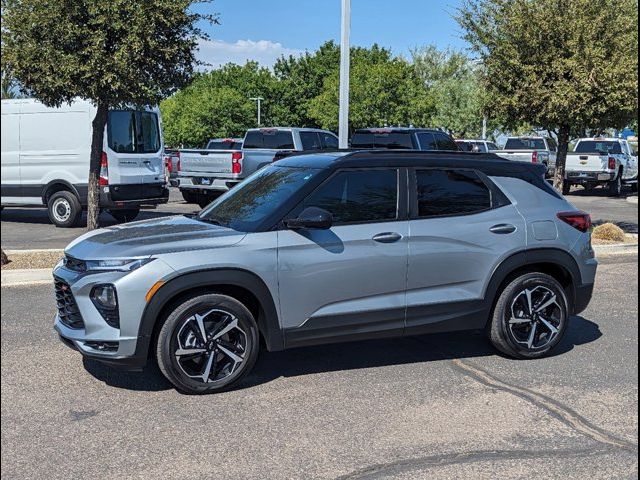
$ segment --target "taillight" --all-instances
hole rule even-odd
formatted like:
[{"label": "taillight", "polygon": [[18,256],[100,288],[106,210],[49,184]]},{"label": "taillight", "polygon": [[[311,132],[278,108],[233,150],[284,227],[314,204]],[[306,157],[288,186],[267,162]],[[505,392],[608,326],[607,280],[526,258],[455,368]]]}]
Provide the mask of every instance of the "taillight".
[{"label": "taillight", "polygon": [[100,167],[99,186],[108,186],[109,184],[108,161],[108,157],[106,152],[102,152],[101,159]]},{"label": "taillight", "polygon": [[532,154],[532,163],[538,163],[539,157],[539,155],[537,151],[534,151]]},{"label": "taillight", "polygon": [[242,172],[242,162],[243,156],[242,152],[233,152],[232,155],[232,173],[235,174],[241,174]]},{"label": "taillight", "polygon": [[590,214],[582,211],[573,211],[571,212],[561,212],[557,214],[558,218],[571,226],[582,232],[588,232],[592,225],[592,220]]},{"label": "taillight", "polygon": [[176,158],[177,156],[176,168],[177,172],[180,172],[181,170],[181,156],[179,151],[175,153]]},{"label": "taillight", "polygon": [[616,169],[616,165],[617,163],[615,158],[613,157],[609,157],[608,162],[608,167],[610,170],[614,170]]},{"label": "taillight", "polygon": [[173,167],[172,162],[172,158],[169,154],[169,156],[165,156],[165,167],[168,174],[172,173]]}]

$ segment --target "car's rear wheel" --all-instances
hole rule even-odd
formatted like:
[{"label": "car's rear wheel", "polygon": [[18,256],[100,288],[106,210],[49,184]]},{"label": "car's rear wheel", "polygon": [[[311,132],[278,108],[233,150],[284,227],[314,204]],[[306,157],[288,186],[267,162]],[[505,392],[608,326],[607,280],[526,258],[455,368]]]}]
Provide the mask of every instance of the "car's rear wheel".
[{"label": "car's rear wheel", "polygon": [[159,333],[156,351],[157,360],[161,370],[168,380],[180,391],[190,394],[216,393],[230,389],[251,371],[256,361],[259,349],[259,336],[256,321],[245,306],[231,297],[215,294],[207,294],[188,299],[174,309],[167,318]]},{"label": "car's rear wheel", "polygon": [[140,214],[140,209],[121,209],[117,210],[109,210],[109,214],[119,223],[124,223],[133,221]]},{"label": "car's rear wheel", "polygon": [[612,181],[609,185],[609,192],[610,196],[618,197],[622,195],[623,188],[622,173],[620,171],[616,179]]},{"label": "car's rear wheel", "polygon": [[82,215],[82,208],[78,199],[73,193],[66,191],[60,191],[51,195],[47,203],[48,211],[48,215],[52,223],[61,228],[70,228],[77,225]]},{"label": "car's rear wheel", "polygon": [[562,190],[562,194],[565,195],[565,196],[570,194],[571,190],[571,184],[569,181],[565,180],[564,182],[563,180]]},{"label": "car's rear wheel", "polygon": [[495,305],[489,331],[490,340],[497,349],[510,357],[522,359],[533,359],[546,356],[561,340],[566,331],[569,321],[569,304],[563,287],[551,276],[540,273],[527,273],[516,278],[507,285],[501,293]]},{"label": "car's rear wheel", "polygon": [[197,203],[198,197],[197,193],[190,192],[186,190],[181,190],[181,193],[183,198],[186,203]]}]

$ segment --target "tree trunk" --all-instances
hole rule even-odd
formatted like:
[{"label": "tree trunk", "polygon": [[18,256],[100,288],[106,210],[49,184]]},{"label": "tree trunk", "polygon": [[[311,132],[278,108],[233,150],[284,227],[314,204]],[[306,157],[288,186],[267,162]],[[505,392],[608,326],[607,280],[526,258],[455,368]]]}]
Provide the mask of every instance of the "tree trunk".
[{"label": "tree trunk", "polygon": [[562,191],[565,175],[566,160],[570,141],[570,126],[565,124],[560,126],[558,134],[558,148],[556,164],[556,169],[554,179],[554,188],[559,191]]},{"label": "tree trunk", "polygon": [[9,261],[7,256],[4,251],[0,249],[1,252],[0,263],[3,266],[10,262]]},{"label": "tree trunk", "polygon": [[101,166],[101,160],[103,149],[104,133],[109,111],[107,106],[100,104],[99,103],[96,114],[92,122],[92,139],[89,171],[88,194],[87,227],[89,231],[99,227],[98,220],[100,208],[99,201],[100,196],[99,185],[99,181]]}]

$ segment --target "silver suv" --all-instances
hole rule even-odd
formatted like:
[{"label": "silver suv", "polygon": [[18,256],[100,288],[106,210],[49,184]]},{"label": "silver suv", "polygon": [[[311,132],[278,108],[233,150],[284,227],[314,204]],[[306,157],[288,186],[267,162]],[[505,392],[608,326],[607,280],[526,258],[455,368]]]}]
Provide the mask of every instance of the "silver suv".
[{"label": "silver suv", "polygon": [[501,352],[515,358],[537,358],[548,354],[563,338],[570,316],[584,311],[591,298],[597,265],[590,241],[590,216],[576,210],[544,181],[545,166],[510,162],[490,154],[366,151],[360,152],[305,155],[288,158],[262,169],[194,216],[177,216],[104,229],[86,234],[67,247],[65,257],[54,271],[58,312],[54,327],[64,342],[92,359],[137,370],[154,358],[167,378],[183,393],[218,392],[232,387],[251,371],[261,346],[271,351],[324,343],[449,331],[486,329],[490,340]]}]

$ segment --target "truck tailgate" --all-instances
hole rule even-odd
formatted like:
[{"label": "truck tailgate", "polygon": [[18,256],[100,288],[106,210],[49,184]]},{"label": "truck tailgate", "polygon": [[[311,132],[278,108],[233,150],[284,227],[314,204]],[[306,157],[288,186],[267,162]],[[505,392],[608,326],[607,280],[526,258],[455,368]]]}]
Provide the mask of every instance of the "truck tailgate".
[{"label": "truck tailgate", "polygon": [[608,164],[609,156],[596,154],[581,154],[571,153],[567,155],[566,166],[566,171],[576,171],[587,172],[604,171],[608,169]]},{"label": "truck tailgate", "polygon": [[213,174],[222,173],[227,174],[232,173],[232,156],[235,151],[209,150],[184,150],[180,152],[180,168],[181,172],[187,172]]}]

